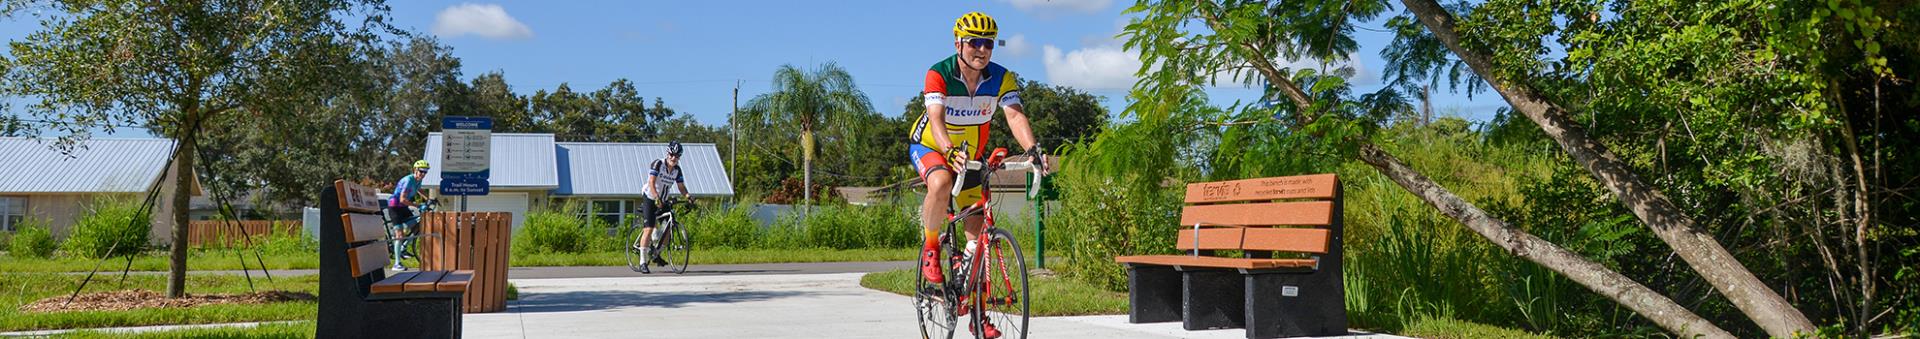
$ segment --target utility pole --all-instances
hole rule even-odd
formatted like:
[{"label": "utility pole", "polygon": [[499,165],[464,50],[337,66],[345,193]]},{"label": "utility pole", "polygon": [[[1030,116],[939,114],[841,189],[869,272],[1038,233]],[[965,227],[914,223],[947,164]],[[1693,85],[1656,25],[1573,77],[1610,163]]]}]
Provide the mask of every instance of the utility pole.
[{"label": "utility pole", "polygon": [[[738,132],[737,118],[738,110],[738,98],[740,81],[736,79],[736,85],[733,91],[733,105],[732,112],[729,119],[729,129],[732,140],[729,145],[729,166],[728,173],[737,172],[737,154]],[[734,178],[729,174],[729,182],[732,182]],[[737,204],[737,195],[735,198]]]},{"label": "utility pole", "polygon": [[1431,85],[1421,87],[1422,109],[1422,117],[1420,126],[1428,126],[1432,121],[1432,117],[1431,96],[1430,91]]}]

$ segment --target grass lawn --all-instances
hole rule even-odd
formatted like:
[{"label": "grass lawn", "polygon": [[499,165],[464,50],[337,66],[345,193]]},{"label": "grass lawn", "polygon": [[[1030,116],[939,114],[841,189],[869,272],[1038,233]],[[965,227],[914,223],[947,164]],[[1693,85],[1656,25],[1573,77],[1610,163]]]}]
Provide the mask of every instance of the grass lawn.
[{"label": "grass lawn", "polygon": [[[124,257],[104,261],[93,259],[57,256],[52,258],[26,258],[7,256],[4,260],[0,260],[0,272],[20,273],[33,272],[88,272],[98,265],[101,272],[116,272],[128,266]],[[188,265],[189,270],[238,270],[242,268],[240,260],[235,251],[221,250],[194,250],[189,252]],[[263,253],[260,257],[268,269],[317,269],[319,257],[309,254],[267,254]],[[167,252],[149,251],[133,258],[131,271],[166,271],[169,267]],[[260,269],[260,265],[251,251],[239,252],[244,255],[246,268],[254,270]]]},{"label": "grass lawn", "polygon": [[[917,249],[855,249],[845,250],[823,249],[739,249],[721,248],[711,249],[695,248],[691,254],[691,265],[770,263],[847,262],[872,261],[901,261],[914,259],[917,254]],[[510,260],[513,267],[560,266],[627,266],[625,254],[621,252],[598,252],[594,253],[559,253],[515,254]]]},{"label": "grass lawn", "polygon": [[297,323],[267,324],[246,328],[220,328],[176,330],[149,332],[134,334],[117,334],[94,331],[78,331],[58,336],[65,338],[313,338],[317,327],[313,321],[302,321]]},{"label": "grass lawn", "polygon": [[[80,282],[85,275],[54,273],[0,273],[0,331],[136,326],[167,324],[192,324],[315,319],[318,303],[309,301],[287,302],[256,305],[215,305],[185,308],[162,308],[121,311],[86,311],[42,313],[20,311],[20,306],[47,297],[68,295]],[[196,274],[187,277],[188,294],[241,293],[249,291],[243,277],[230,275]],[[90,284],[84,293],[132,289],[165,291],[164,275],[130,275],[123,289],[118,275],[101,275]],[[306,275],[290,277],[276,277],[272,283],[262,277],[254,276],[254,284],[259,291],[276,290],[297,291],[317,294],[318,275]]]},{"label": "grass lawn", "polygon": [[[1076,281],[1054,277],[1029,277],[1029,285],[1031,297],[1030,316],[1114,315],[1127,313],[1128,302],[1126,294],[1108,291]],[[871,273],[862,277],[861,286],[902,295],[910,295],[916,284],[916,271],[906,270],[891,271]]]}]

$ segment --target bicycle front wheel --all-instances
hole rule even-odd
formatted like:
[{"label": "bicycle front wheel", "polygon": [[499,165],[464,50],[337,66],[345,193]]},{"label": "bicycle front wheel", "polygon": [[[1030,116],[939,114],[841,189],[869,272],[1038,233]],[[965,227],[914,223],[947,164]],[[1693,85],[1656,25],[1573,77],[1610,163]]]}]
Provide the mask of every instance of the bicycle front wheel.
[{"label": "bicycle front wheel", "polygon": [[639,272],[646,263],[647,259],[642,257],[642,253],[639,252],[642,245],[641,236],[646,233],[637,228],[633,228],[631,232],[632,234],[632,240],[624,249],[629,267],[633,272]]},{"label": "bicycle front wheel", "polygon": [[678,274],[684,273],[688,265],[692,246],[690,234],[683,225],[675,221],[668,224],[668,232],[663,232],[664,239],[660,239],[661,247],[660,258],[667,261],[666,267],[672,272]]},{"label": "bicycle front wheel", "polygon": [[[934,283],[927,280],[916,265],[915,269],[910,270],[916,281],[916,290],[914,296],[914,302],[919,325],[923,339],[951,339],[956,331],[957,315],[956,310],[957,302],[953,295],[956,290],[949,287],[958,285],[953,283],[953,274],[945,274],[948,280],[944,283]],[[952,260],[937,260],[942,266],[942,272],[954,272]],[[945,253],[958,253],[951,250],[953,246],[947,241],[941,241],[943,247],[950,249]],[[949,237],[946,233],[942,233],[943,240]]]},{"label": "bicycle front wheel", "polygon": [[[980,261],[982,268],[973,271],[981,275],[981,279],[975,279],[978,285],[973,286],[974,297],[973,304],[980,309],[986,310],[975,315],[975,322],[988,321],[1001,333],[1001,338],[1024,339],[1028,333],[1029,307],[1028,273],[1021,248],[1011,233],[1003,229],[994,228],[988,232],[989,242],[984,254],[986,260]],[[984,331],[978,330],[981,325],[975,325],[977,338],[985,338]]]}]

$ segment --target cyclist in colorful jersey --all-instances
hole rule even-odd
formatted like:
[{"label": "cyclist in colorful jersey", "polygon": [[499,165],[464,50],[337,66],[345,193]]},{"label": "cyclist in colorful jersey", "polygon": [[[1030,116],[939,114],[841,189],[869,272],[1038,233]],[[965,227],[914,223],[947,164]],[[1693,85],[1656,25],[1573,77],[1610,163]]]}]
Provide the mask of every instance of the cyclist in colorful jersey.
[{"label": "cyclist in colorful jersey", "polygon": [[[430,164],[425,160],[418,160],[413,165],[413,173],[400,178],[395,185],[394,190],[387,203],[387,220],[391,223],[389,226],[396,239],[414,234],[418,227],[418,219],[414,217],[414,209],[424,204],[424,194],[420,191],[422,179],[430,169]],[[395,257],[393,270],[406,270],[398,259],[404,257],[414,257],[407,248],[413,243],[412,239],[394,241],[392,250]]]},{"label": "cyclist in colorful jersey", "polygon": [[[958,197],[949,196],[956,181],[954,167],[967,161],[980,159],[987,151],[989,136],[988,126],[997,107],[1003,112],[1017,142],[1032,156],[1041,157],[1041,148],[1032,134],[1032,128],[1021,104],[1018,75],[991,61],[997,34],[997,23],[988,15],[978,12],[969,12],[957,19],[954,28],[956,54],[935,64],[926,73],[923,94],[927,113],[913,126],[912,137],[915,143],[909,146],[911,160],[927,186],[927,192],[922,206],[924,233],[922,272],[927,281],[938,283],[945,279],[937,260],[939,256],[938,237],[941,223],[954,210],[980,201],[982,190],[977,176],[971,175],[960,183],[963,191]],[[968,239],[978,239],[982,230],[982,217],[976,215],[965,222]],[[986,337],[997,337],[997,331],[989,323]],[[968,249],[977,246],[975,241],[969,240]]]},{"label": "cyclist in colorful jersey", "polygon": [[679,161],[684,147],[676,140],[668,144],[667,156],[651,163],[647,177],[643,184],[643,191],[645,195],[641,200],[641,216],[643,225],[639,248],[640,257],[649,262],[640,265],[640,273],[650,273],[647,264],[668,265],[665,261],[655,256],[647,244],[651,244],[651,239],[660,236],[655,233],[659,215],[671,206],[665,205],[668,184],[677,186],[683,200],[690,201],[690,194],[685,184]]}]

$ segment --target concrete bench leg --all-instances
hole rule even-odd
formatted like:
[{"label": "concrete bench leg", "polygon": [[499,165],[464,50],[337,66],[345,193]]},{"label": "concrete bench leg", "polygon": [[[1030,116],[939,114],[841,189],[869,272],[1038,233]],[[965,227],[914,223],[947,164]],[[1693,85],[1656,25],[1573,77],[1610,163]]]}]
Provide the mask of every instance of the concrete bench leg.
[{"label": "concrete bench leg", "polygon": [[1246,274],[1245,279],[1246,306],[1245,317],[1247,338],[1263,338],[1343,335],[1347,333],[1347,321],[1344,306],[1344,292],[1340,284],[1329,284],[1321,274]]},{"label": "concrete bench leg", "polygon": [[1129,323],[1150,323],[1179,321],[1181,317],[1179,308],[1182,301],[1182,288],[1181,275],[1170,266],[1146,265],[1129,264],[1129,297],[1130,301],[1129,316]]},{"label": "concrete bench leg", "polygon": [[1181,271],[1183,278],[1183,327],[1188,330],[1198,330],[1232,328],[1241,328],[1245,326],[1245,301],[1244,297],[1245,281],[1237,271],[1211,269]]}]

